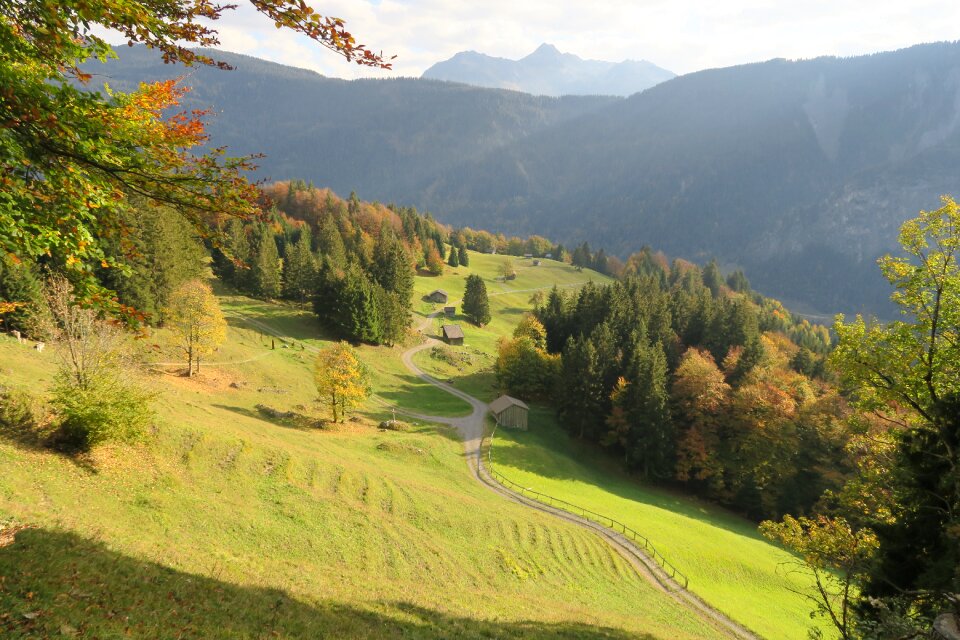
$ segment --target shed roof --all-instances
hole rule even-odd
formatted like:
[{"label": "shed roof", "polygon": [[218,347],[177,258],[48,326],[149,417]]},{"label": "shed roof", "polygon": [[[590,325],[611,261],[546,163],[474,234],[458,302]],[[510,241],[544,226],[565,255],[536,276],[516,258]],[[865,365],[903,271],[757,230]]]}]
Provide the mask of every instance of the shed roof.
[{"label": "shed roof", "polygon": [[444,336],[449,339],[460,338],[464,338],[464,334],[462,328],[458,325],[453,324],[451,325],[442,325],[442,331]]},{"label": "shed roof", "polygon": [[522,401],[507,395],[502,395],[489,405],[490,409],[493,413],[498,414],[512,406],[518,406],[524,409],[529,409],[529,407]]},{"label": "shed roof", "polygon": [[447,296],[448,294],[445,290],[441,289],[439,289],[432,291],[429,295],[431,296],[438,293],[444,295],[442,296]]}]

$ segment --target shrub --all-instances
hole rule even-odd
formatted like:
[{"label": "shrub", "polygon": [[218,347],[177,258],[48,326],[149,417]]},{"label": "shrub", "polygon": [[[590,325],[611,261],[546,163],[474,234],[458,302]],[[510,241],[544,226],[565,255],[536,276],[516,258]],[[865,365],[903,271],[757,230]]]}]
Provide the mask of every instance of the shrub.
[{"label": "shrub", "polygon": [[67,448],[86,450],[108,441],[118,441],[129,442],[138,440],[145,434],[155,414],[150,405],[153,394],[128,377],[113,371],[92,377],[86,385],[77,385],[68,375],[60,375],[53,387],[53,403],[62,419],[57,436],[57,444]]},{"label": "shrub", "polygon": [[0,436],[20,441],[30,441],[39,440],[48,412],[43,400],[37,396],[27,391],[19,389],[0,390]]},{"label": "shrub", "polygon": [[436,345],[431,348],[430,353],[431,358],[435,359],[460,369],[465,366],[470,365],[472,361],[469,354],[452,349],[445,345]]}]

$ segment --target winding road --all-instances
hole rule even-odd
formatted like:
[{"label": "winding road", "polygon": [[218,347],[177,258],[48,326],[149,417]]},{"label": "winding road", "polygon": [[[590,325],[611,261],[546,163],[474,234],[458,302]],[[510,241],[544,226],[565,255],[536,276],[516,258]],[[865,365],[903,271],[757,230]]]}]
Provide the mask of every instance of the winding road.
[{"label": "winding road", "polygon": [[[468,416],[455,418],[419,414],[393,405],[378,397],[380,402],[406,415],[428,422],[448,425],[457,430],[464,442],[465,455],[471,475],[479,482],[504,498],[532,509],[543,512],[589,530],[600,536],[633,567],[638,574],[655,588],[666,594],[717,631],[719,636],[741,640],[762,640],[757,635],[713,607],[674,580],[640,547],[621,533],[573,513],[543,503],[510,490],[495,480],[483,463],[483,453],[488,404],[424,372],[412,360],[417,353],[443,343],[426,333],[432,321],[442,315],[442,310],[427,315],[418,328],[426,340],[402,353],[402,362],[411,373],[426,382],[467,402],[473,410]],[[250,324],[270,335],[287,340],[283,334],[264,322],[245,316],[241,316]],[[316,347],[304,345],[311,352],[319,351]]]},{"label": "winding road", "polygon": [[420,379],[466,401],[472,408],[472,414],[458,418],[417,414],[397,407],[397,411],[424,421],[449,425],[457,430],[463,439],[467,464],[475,479],[504,498],[525,506],[554,516],[592,531],[601,537],[630,564],[641,577],[699,617],[725,637],[741,640],[760,640],[759,636],[731,619],[673,580],[655,561],[633,542],[619,532],[565,510],[550,506],[507,489],[493,478],[483,462],[483,448],[488,407],[486,403],[424,372],[413,361],[414,354],[443,343],[425,333],[431,322],[443,312],[438,311],[427,316],[419,328],[426,337],[424,342],[404,352],[401,357],[406,368]]}]

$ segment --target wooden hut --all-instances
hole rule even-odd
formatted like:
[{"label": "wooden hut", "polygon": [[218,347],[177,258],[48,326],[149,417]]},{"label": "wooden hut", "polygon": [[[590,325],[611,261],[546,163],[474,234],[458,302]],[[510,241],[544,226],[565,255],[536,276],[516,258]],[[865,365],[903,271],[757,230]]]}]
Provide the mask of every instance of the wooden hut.
[{"label": "wooden hut", "polygon": [[446,303],[448,299],[448,293],[444,290],[438,289],[433,291],[428,295],[428,299],[434,302],[439,303]]},{"label": "wooden hut", "polygon": [[455,324],[450,325],[442,325],[442,334],[444,341],[451,345],[463,345],[464,341],[464,334],[461,327]]},{"label": "wooden hut", "polygon": [[507,395],[502,395],[490,404],[489,407],[495,418],[496,422],[499,426],[516,428],[524,430],[528,430],[528,415],[529,407],[522,401]]},{"label": "wooden hut", "polygon": [[444,312],[445,316],[450,317],[454,317],[456,314],[456,306],[445,306],[444,308]]}]

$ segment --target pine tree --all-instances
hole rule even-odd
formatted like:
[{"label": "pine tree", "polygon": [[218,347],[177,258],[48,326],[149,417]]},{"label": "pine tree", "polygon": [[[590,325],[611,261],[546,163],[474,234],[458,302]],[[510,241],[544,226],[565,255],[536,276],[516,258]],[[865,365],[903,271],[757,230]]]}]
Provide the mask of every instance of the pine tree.
[{"label": "pine tree", "polygon": [[410,257],[400,240],[391,233],[382,235],[374,249],[372,269],[372,275],[374,279],[383,289],[396,295],[400,301],[405,307],[409,308],[412,297],[414,282],[414,274]]},{"label": "pine tree", "polygon": [[463,313],[471,318],[476,325],[482,326],[490,322],[491,318],[488,296],[485,284],[482,278],[476,274],[472,274],[466,277],[466,284],[465,291],[462,303],[462,309]]},{"label": "pine tree", "polygon": [[281,262],[272,231],[266,227],[260,227],[258,235],[258,241],[256,245],[256,256],[251,267],[251,289],[254,294],[263,298],[276,298],[280,296],[282,288],[281,267]]},{"label": "pine tree", "polygon": [[585,242],[577,247],[572,254],[572,264],[579,269],[592,266],[593,258],[588,242]]},{"label": "pine tree", "polygon": [[559,388],[562,392],[557,396],[558,408],[564,424],[570,432],[580,438],[595,439],[604,418],[603,407],[606,401],[598,373],[599,368],[596,351],[591,341],[587,338],[570,338],[565,346],[562,359]]},{"label": "pine tree", "polygon": [[310,240],[308,235],[302,235],[300,239],[292,245],[288,245],[287,257],[283,264],[283,293],[286,298],[298,301],[301,305],[305,303],[307,298],[314,289],[317,272],[316,260],[310,249]]},{"label": "pine tree", "polygon": [[547,297],[545,303],[535,309],[535,314],[546,330],[546,350],[550,353],[558,353],[563,349],[570,334],[568,330],[569,325],[567,315],[567,300],[555,284]]},{"label": "pine tree", "polygon": [[204,249],[190,227],[183,224],[182,216],[170,208],[153,205],[142,199],[130,198],[130,208],[121,213],[129,232],[121,239],[116,237],[103,239],[106,254],[126,263],[127,268],[123,270],[101,267],[97,272],[97,277],[103,285],[117,293],[118,301],[144,314],[148,323],[162,323],[164,319],[163,310],[169,303],[173,291],[184,282],[201,277],[204,270]]},{"label": "pine tree", "polygon": [[327,257],[332,266],[338,268],[344,268],[347,262],[346,251],[342,236],[332,216],[326,218],[320,226],[318,234],[317,247],[320,254]]},{"label": "pine tree", "polygon": [[630,391],[626,400],[626,412],[633,427],[628,440],[628,457],[633,466],[639,467],[647,478],[667,478],[673,475],[675,459],[675,436],[670,413],[669,395],[667,388],[667,362],[663,349],[657,342],[652,345],[638,351],[630,368],[628,378]]},{"label": "pine tree", "polygon": [[469,266],[469,259],[466,247],[463,245],[461,245],[458,250],[458,261],[460,265],[465,267]]},{"label": "pine tree", "polygon": [[404,304],[399,296],[382,288],[378,284],[374,284],[378,310],[381,318],[381,334],[379,342],[390,345],[402,342],[411,323],[411,317],[409,311],[409,304]]},{"label": "pine tree", "polygon": [[358,264],[352,263],[345,271],[343,277],[339,280],[332,300],[331,323],[344,338],[374,344],[380,343],[383,337],[382,317],[378,304],[378,297],[375,287]]},{"label": "pine tree", "polygon": [[38,321],[43,314],[44,305],[42,290],[35,264],[26,262],[14,263],[11,257],[0,254],[0,303],[12,303],[10,312],[0,316],[4,329],[17,329],[25,334],[37,334],[40,329]]},{"label": "pine tree", "polygon": [[214,273],[223,281],[243,291],[249,291],[250,275],[251,249],[246,229],[243,222],[234,218],[227,223],[222,248],[215,248],[213,252],[213,265]]},{"label": "pine tree", "polygon": [[451,245],[447,264],[451,267],[456,268],[460,265],[458,252],[456,246]]},{"label": "pine tree", "polygon": [[702,278],[704,285],[708,287],[714,297],[718,296],[724,283],[719,267],[715,259],[709,262],[703,267],[702,274]]}]

